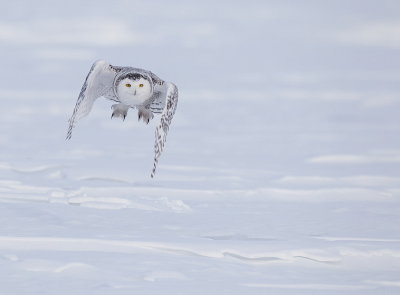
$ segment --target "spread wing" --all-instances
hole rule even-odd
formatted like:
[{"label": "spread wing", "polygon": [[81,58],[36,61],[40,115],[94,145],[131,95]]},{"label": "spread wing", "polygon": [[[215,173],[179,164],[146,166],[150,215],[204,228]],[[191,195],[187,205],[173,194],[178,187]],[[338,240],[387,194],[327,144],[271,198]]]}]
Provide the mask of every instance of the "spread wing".
[{"label": "spread wing", "polygon": [[114,79],[118,70],[117,68],[112,66],[105,61],[99,60],[94,63],[91,68],[82,87],[81,91],[78,98],[72,115],[69,121],[69,126],[66,139],[70,139],[72,135],[72,130],[78,120],[88,115],[92,108],[93,104],[98,97],[107,95],[108,96],[112,96],[113,94],[112,88]]},{"label": "spread wing", "polygon": [[162,112],[160,123],[157,127],[155,133],[155,146],[154,144],[155,152],[153,169],[150,177],[154,177],[156,170],[159,158],[163,150],[166,141],[166,137],[168,133],[171,122],[177,107],[178,99],[178,90],[176,86],[172,83],[165,83],[166,91],[166,95],[163,97],[165,106]]}]

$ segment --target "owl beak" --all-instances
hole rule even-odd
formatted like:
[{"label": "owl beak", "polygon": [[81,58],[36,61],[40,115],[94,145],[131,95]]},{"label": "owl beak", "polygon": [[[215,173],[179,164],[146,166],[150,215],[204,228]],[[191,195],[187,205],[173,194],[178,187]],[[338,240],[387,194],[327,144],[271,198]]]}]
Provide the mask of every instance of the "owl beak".
[{"label": "owl beak", "polygon": [[135,88],[134,95],[136,95],[136,90]]}]

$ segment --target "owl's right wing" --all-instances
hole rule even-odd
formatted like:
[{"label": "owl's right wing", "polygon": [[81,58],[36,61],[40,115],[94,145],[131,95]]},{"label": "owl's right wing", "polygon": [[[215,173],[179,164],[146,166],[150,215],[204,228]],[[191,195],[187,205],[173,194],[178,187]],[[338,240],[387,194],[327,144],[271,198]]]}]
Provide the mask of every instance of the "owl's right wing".
[{"label": "owl's right wing", "polygon": [[69,121],[69,126],[66,139],[70,139],[72,135],[72,131],[77,121],[89,114],[96,99],[102,96],[112,93],[113,82],[119,68],[112,66],[104,60],[99,60],[94,63],[91,68],[87,76],[83,85],[75,106],[73,113]]}]

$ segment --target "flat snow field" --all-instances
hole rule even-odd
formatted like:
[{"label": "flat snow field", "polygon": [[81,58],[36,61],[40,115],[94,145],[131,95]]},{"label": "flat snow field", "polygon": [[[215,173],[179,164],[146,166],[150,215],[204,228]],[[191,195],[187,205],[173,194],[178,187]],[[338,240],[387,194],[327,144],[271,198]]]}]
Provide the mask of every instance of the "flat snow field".
[{"label": "flat snow field", "polygon": [[[157,1],[150,3],[143,1],[71,1],[66,4],[43,1],[0,2],[0,40],[2,63],[0,90],[0,295],[127,294],[400,294],[400,112],[398,12],[400,3],[393,1],[352,1],[315,2],[310,1],[251,1],[245,5],[238,1]],[[148,126],[137,120],[137,110],[130,110],[125,121],[110,118],[112,102],[102,98],[97,101],[90,115],[77,124],[71,140],[66,141],[67,122],[91,63],[101,58],[115,65],[135,66],[151,70],[162,78],[177,84],[180,92],[178,108],[154,179],[150,178],[153,156],[154,132],[159,115]]]}]

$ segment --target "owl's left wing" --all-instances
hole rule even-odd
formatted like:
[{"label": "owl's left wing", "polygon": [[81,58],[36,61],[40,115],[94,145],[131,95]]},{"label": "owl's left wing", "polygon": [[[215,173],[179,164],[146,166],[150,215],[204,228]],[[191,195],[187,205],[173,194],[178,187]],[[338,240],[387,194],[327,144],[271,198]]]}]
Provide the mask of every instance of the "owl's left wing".
[{"label": "owl's left wing", "polygon": [[155,174],[159,158],[163,150],[166,141],[166,137],[168,133],[171,122],[176,110],[178,101],[178,90],[175,84],[171,83],[165,83],[166,91],[166,96],[164,96],[165,101],[165,105],[162,112],[160,123],[156,128],[155,135],[155,143],[154,147],[155,151],[154,159],[154,163],[151,175],[152,179]]},{"label": "owl's left wing", "polygon": [[67,134],[67,140],[71,138],[72,134],[72,130],[78,120],[84,117],[91,111],[93,104],[98,97],[106,95],[110,95],[112,92],[113,82],[116,75],[117,71],[119,71],[118,67],[114,67],[110,65],[110,64],[103,60],[99,60],[94,63],[91,68],[87,76],[83,85],[75,106],[73,113],[69,121],[69,126]]}]

